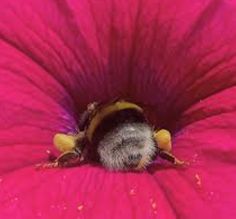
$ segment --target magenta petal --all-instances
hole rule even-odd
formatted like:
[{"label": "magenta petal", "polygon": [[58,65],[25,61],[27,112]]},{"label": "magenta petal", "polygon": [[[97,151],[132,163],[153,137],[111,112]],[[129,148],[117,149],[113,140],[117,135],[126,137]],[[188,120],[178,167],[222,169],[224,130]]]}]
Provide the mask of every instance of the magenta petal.
[{"label": "magenta petal", "polygon": [[[2,178],[0,184],[1,188],[0,193],[1,201],[0,210],[2,218],[65,218],[100,218],[104,219],[109,218],[162,218],[171,219],[175,217],[172,207],[165,198],[160,187],[150,175],[146,173],[139,174],[131,173],[111,173],[99,168],[95,168],[87,166],[79,168],[73,168],[69,170],[48,170],[36,171],[32,168],[23,169],[8,175]],[[14,180],[17,176],[17,186]]]},{"label": "magenta petal", "polygon": [[236,160],[236,128],[236,103],[235,96],[236,92],[235,88],[230,88],[212,96],[198,103],[184,113],[182,123],[186,126],[176,136],[174,144],[174,151],[177,156],[188,161],[189,165],[182,171],[169,170],[157,171],[155,174],[156,179],[160,184],[163,190],[176,210],[182,218],[200,218],[202,214],[206,218],[234,218],[236,213],[235,204],[236,191],[234,187],[236,183],[236,178],[235,174],[236,168],[235,164]]},{"label": "magenta petal", "polygon": [[74,119],[72,118],[73,108],[71,101],[63,87],[51,76],[48,74],[39,66],[25,55],[8,44],[1,42],[0,45],[1,56],[0,65],[0,82],[1,86],[0,99],[1,110],[0,121],[0,145],[1,149],[0,158],[0,175],[4,172],[43,160],[47,157],[46,150],[52,148],[52,138],[55,132],[62,131],[67,131],[75,129]]},{"label": "magenta petal", "polygon": [[[171,1],[170,5],[163,3],[157,19],[153,25],[149,35],[145,34],[145,46],[141,43],[136,46],[141,47],[134,66],[134,81],[138,86],[133,88],[136,97],[152,106],[156,116],[158,125],[168,127],[180,117],[182,112],[189,108],[192,105],[214,94],[231,87],[236,84],[235,64],[236,60],[235,55],[236,47],[236,43],[235,39],[236,35],[235,1],[201,1],[190,2],[180,1],[184,4],[174,5]],[[165,13],[162,15],[162,8]],[[155,26],[157,29],[155,34]]]},{"label": "magenta petal", "polygon": [[[44,70],[52,77],[63,86],[70,95],[77,107],[84,108],[87,103],[96,99],[103,99],[108,96],[111,97],[117,94],[117,90],[122,90],[121,86],[110,86],[110,82],[114,81],[109,76],[110,69],[108,69],[107,57],[103,58],[102,54],[97,51],[97,42],[90,42],[94,38],[96,29],[95,22],[89,19],[90,13],[90,7],[87,1],[77,1],[82,8],[78,13],[84,16],[79,25],[75,23],[75,15],[73,10],[76,8],[81,9],[75,5],[71,9],[67,1],[45,1],[42,5],[41,1],[22,0],[11,2],[3,0],[0,4],[2,12],[0,16],[0,35],[2,40],[19,50],[27,56]],[[85,27],[87,32],[94,35],[92,39],[84,31]],[[103,46],[107,51],[108,44]]]},{"label": "magenta petal", "polygon": [[[95,0],[41,1],[22,0],[14,1],[2,0],[0,4],[0,51],[1,55],[0,66],[0,102],[1,106],[0,125],[0,173],[2,177],[0,181],[0,214],[2,218],[155,218],[235,218],[235,209],[235,150],[235,86],[236,81],[235,72],[235,1],[206,0],[198,1],[179,1],[177,5],[170,1],[142,0],[99,1]],[[153,173],[109,173],[102,169],[89,166],[84,166],[72,169],[36,171],[33,167],[21,168],[47,159],[46,151],[52,148],[52,135],[59,131],[67,132],[75,130],[78,114],[89,101],[107,99],[119,95],[126,96],[146,104],[155,115],[158,125],[170,127],[176,126],[178,130],[183,129],[175,135],[174,152],[179,157],[190,161],[190,166],[182,171],[173,168],[160,170]],[[11,169],[16,171],[7,174]]]},{"label": "magenta petal", "polygon": [[[179,116],[181,112],[197,101],[228,87],[235,83],[234,52],[236,47],[234,37],[236,32],[234,15],[235,7],[234,1],[229,2],[216,0],[205,0],[193,2],[181,1],[178,5],[168,0],[159,2],[155,0],[141,1],[127,0],[117,1],[104,1],[86,0],[50,1],[43,4],[39,1],[21,0],[12,3],[5,1],[1,1],[1,7],[3,12],[0,16],[0,33],[3,40],[20,50],[38,64],[60,83],[64,86],[78,108],[82,110],[89,101],[113,98],[119,96],[128,97],[152,107],[160,118],[159,124],[166,126],[169,121]],[[206,80],[212,84],[211,88],[207,87],[205,83]],[[227,69],[227,74],[224,74],[223,69]],[[225,83],[219,83],[222,79]]]}]

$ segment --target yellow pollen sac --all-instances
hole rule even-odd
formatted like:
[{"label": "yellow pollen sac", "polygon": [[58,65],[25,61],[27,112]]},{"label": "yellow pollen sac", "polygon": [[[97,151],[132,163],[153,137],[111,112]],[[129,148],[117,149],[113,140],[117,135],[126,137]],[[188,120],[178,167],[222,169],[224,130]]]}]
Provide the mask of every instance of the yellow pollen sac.
[{"label": "yellow pollen sac", "polygon": [[154,133],[154,138],[156,141],[158,145],[158,147],[166,151],[170,152],[172,148],[171,137],[171,135],[169,131],[165,129],[160,129],[162,130],[156,130]]},{"label": "yellow pollen sac", "polygon": [[64,152],[72,151],[75,146],[76,141],[76,137],[72,135],[68,135],[59,133],[54,136],[53,142],[55,146],[59,151]]}]

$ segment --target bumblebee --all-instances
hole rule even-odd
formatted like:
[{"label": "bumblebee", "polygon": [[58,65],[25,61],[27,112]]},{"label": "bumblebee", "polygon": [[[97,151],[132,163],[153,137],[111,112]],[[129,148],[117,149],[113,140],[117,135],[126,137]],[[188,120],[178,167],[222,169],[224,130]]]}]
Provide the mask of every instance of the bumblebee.
[{"label": "bumblebee", "polygon": [[81,116],[79,127],[79,131],[76,135],[58,134],[54,135],[54,144],[58,150],[63,153],[54,161],[54,166],[66,167],[79,165],[82,161],[90,160],[99,162],[105,167],[111,170],[141,170],[145,168],[158,156],[175,164],[183,164],[183,161],[178,160],[175,156],[170,153],[172,145],[170,132],[164,129],[158,130],[154,130],[145,117],[144,110],[136,104],[126,101],[121,100],[106,104],[100,104],[95,102],[88,105],[87,109]]}]

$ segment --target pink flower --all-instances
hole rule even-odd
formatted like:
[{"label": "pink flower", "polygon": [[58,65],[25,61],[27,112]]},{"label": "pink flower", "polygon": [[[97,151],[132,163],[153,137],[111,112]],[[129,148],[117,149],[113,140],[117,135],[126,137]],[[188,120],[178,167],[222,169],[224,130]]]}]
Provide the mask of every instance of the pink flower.
[{"label": "pink flower", "polygon": [[[195,1],[149,0],[66,0],[45,1],[39,0],[20,0],[14,1],[0,0],[0,104],[1,108],[0,121],[0,218],[28,218],[103,218],[162,218],[166,219],[235,218],[236,188],[235,164],[236,160],[236,27],[236,1],[206,0]],[[183,169],[162,164],[158,166],[154,165],[143,173],[116,173],[110,172],[101,167],[86,165],[74,168],[35,171],[35,164],[46,161],[48,156],[47,151],[55,151],[52,141],[53,135],[58,132],[66,133],[76,129],[78,122],[78,116],[85,108],[87,104],[95,100],[109,100],[117,96],[129,99],[145,105],[149,116],[154,124],[171,130],[174,135],[174,152],[179,158],[190,161],[190,165]]]}]

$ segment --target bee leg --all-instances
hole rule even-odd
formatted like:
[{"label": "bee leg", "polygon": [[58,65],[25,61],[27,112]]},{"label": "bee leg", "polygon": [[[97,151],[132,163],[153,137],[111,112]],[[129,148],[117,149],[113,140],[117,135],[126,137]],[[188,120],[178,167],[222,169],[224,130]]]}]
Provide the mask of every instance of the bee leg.
[{"label": "bee leg", "polygon": [[58,158],[54,157],[50,157],[50,161],[52,161],[53,162],[37,164],[36,167],[38,169],[44,169],[60,167],[74,166],[81,162],[84,159],[81,155],[86,143],[86,139],[84,136],[84,132],[80,132],[76,135],[56,134],[54,137],[54,144],[59,151],[63,152]]},{"label": "bee leg", "polygon": [[65,152],[58,157],[55,161],[48,163],[43,163],[35,165],[36,169],[47,169],[61,167],[69,167],[76,166],[81,163],[84,159],[81,153],[80,147],[75,149],[76,150],[70,151]]},{"label": "bee leg", "polygon": [[172,163],[176,165],[181,165],[185,164],[185,162],[178,159],[172,154],[171,153],[172,146],[171,135],[169,131],[165,129],[162,129],[154,131],[153,136],[154,140],[155,140],[157,148],[158,148],[158,155],[163,159],[167,160]]},{"label": "bee leg", "polygon": [[56,163],[57,161],[59,167],[69,167],[76,166],[82,162],[84,158],[83,158],[80,148],[75,148],[75,150],[71,151],[65,152],[59,156],[56,160]]},{"label": "bee leg", "polygon": [[87,110],[83,112],[80,118],[79,125],[79,129],[80,131],[84,131],[88,125],[89,124],[91,115],[95,112],[99,104],[96,102],[95,102],[88,104],[87,109]]},{"label": "bee leg", "polygon": [[172,154],[170,152],[162,150],[161,149],[158,153],[159,156],[163,159],[167,160],[176,165],[181,165],[185,164],[185,162],[178,159]]},{"label": "bee leg", "polygon": [[56,161],[55,161],[48,163],[44,163],[36,164],[35,167],[37,170],[42,169],[47,169],[54,168],[58,167],[58,162]]}]

